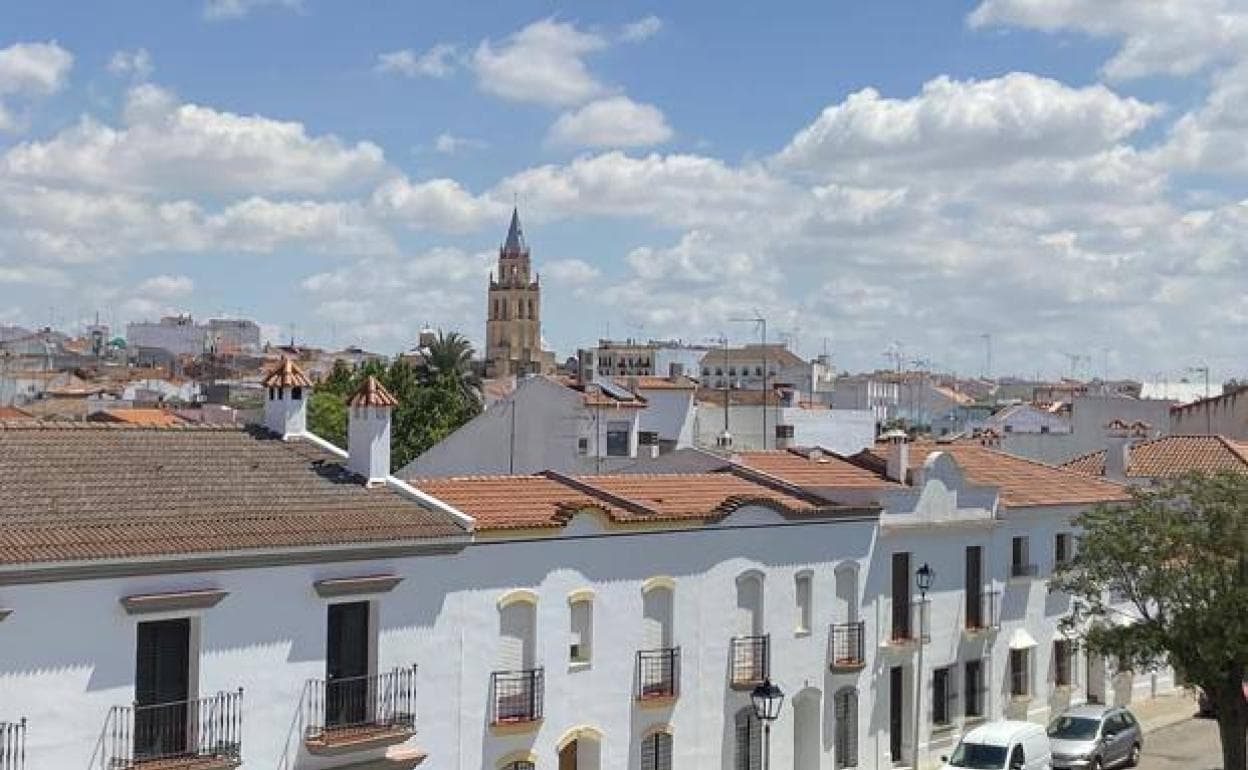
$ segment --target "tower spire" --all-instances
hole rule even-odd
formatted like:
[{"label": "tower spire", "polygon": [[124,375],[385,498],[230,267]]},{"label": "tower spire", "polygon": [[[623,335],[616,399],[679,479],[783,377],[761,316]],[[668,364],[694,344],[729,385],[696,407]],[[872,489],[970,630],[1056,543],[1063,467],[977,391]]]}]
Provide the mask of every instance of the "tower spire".
[{"label": "tower spire", "polygon": [[513,206],[513,211],[507,236],[503,247],[503,251],[512,253],[521,252],[526,250],[523,233],[518,214],[518,207]]}]

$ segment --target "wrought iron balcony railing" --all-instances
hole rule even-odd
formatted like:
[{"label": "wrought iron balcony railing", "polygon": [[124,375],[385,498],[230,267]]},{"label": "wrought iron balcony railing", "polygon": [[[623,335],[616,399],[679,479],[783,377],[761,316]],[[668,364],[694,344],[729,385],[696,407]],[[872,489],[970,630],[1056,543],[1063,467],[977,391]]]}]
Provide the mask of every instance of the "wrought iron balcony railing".
[{"label": "wrought iron balcony railing", "polygon": [[102,752],[98,753],[103,770],[128,770],[150,764],[173,768],[184,766],[221,768],[238,766],[241,762],[242,710],[242,688],[236,691],[219,693],[207,697],[159,704],[115,706],[110,710],[101,739]]},{"label": "wrought iron balcony railing", "polygon": [[830,631],[831,664],[832,668],[856,668],[865,664],[864,649],[864,621],[832,625]]},{"label": "wrought iron balcony railing", "polygon": [[494,672],[491,676],[491,724],[502,724],[533,722],[542,719],[544,695],[544,668]]},{"label": "wrought iron balcony railing", "polygon": [[761,683],[770,676],[769,635],[757,635],[732,638],[730,647],[731,663],[731,686],[736,687],[749,687]]},{"label": "wrought iron balcony railing", "polygon": [[999,603],[1000,593],[996,591],[981,591],[978,595],[970,593],[967,597],[965,628],[969,631],[980,631],[1000,628],[999,613]]},{"label": "wrought iron balcony railing", "polygon": [[396,668],[384,673],[368,676],[309,680],[305,686],[304,703],[304,725],[305,739],[312,742],[328,743],[381,733],[413,731],[415,727],[416,685],[417,666]]},{"label": "wrought iron balcony railing", "polygon": [[644,700],[676,697],[679,693],[680,669],[680,647],[638,651],[637,656],[637,700]]},{"label": "wrought iron balcony railing", "polygon": [[25,770],[25,741],[27,726],[26,718],[14,722],[0,722],[0,770]]}]

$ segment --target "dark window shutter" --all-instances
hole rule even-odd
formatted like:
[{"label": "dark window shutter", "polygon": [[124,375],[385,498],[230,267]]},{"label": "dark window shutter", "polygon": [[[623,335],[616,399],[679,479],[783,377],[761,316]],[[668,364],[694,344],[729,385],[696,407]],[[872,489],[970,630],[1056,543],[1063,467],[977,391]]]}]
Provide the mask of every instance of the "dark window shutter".
[{"label": "dark window shutter", "polygon": [[839,770],[843,768],[856,767],[858,763],[857,752],[858,729],[857,722],[857,692],[852,688],[844,688],[836,693],[834,703],[835,731],[835,767]]},{"label": "dark window shutter", "polygon": [[670,734],[659,732],[646,737],[642,742],[641,764],[642,770],[671,770],[672,758],[672,738]]},{"label": "dark window shutter", "polygon": [[735,766],[736,770],[761,770],[762,764],[762,751],[760,726],[751,706],[737,711],[736,720],[736,739]]}]

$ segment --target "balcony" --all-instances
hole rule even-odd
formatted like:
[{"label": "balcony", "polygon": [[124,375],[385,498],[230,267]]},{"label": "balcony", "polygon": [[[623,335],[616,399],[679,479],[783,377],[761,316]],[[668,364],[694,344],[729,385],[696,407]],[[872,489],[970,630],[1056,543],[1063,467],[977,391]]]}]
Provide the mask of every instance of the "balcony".
[{"label": "balcony", "polygon": [[830,641],[831,656],[830,668],[834,671],[848,671],[859,670],[865,666],[864,645],[864,621],[851,622],[853,623],[833,624],[830,629]]},{"label": "balcony", "polygon": [[1038,574],[1038,565],[1029,563],[1017,562],[1012,562],[1010,566],[1010,578],[1021,579],[1035,578]]},{"label": "balcony", "polygon": [[676,698],[679,693],[680,667],[680,647],[638,651],[637,656],[637,701],[652,701]]},{"label": "balcony", "polygon": [[383,747],[404,742],[415,733],[416,679],[416,666],[409,666],[370,676],[349,677],[326,680],[314,679],[306,682],[304,697],[304,742],[310,753],[318,755],[334,755]]},{"label": "balcony", "polygon": [[985,631],[999,629],[1000,625],[999,616],[999,591],[982,591],[978,594],[969,594],[966,599],[965,630],[969,633],[980,633]]},{"label": "balcony", "polygon": [[893,645],[909,645],[920,641],[924,643],[930,642],[930,599],[925,599],[909,601],[899,607],[894,605],[892,628],[889,643]]},{"label": "balcony", "polygon": [[16,722],[0,722],[0,770],[24,770],[25,764],[25,752],[26,718]]},{"label": "balcony", "polygon": [[492,725],[517,725],[530,724],[540,721],[543,716],[544,684],[544,668],[511,671],[498,671],[491,674],[491,689],[492,695],[490,720]]},{"label": "balcony", "polygon": [[770,676],[769,635],[758,635],[732,638],[730,647],[731,679],[730,683],[733,688],[752,688]]},{"label": "balcony", "polygon": [[[241,765],[242,705],[242,688],[232,692],[221,692],[209,697],[151,705],[115,706],[110,710],[96,754],[101,770],[173,770],[177,769],[222,770]],[[0,769],[10,767],[0,762]]]}]

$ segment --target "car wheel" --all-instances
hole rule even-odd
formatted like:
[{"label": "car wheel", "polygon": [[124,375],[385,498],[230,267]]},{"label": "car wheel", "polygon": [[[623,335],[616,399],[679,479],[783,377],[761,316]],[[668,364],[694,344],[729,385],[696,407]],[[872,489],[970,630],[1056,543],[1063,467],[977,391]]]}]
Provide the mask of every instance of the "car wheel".
[{"label": "car wheel", "polygon": [[1141,748],[1139,744],[1133,744],[1131,749],[1126,767],[1136,767],[1139,763],[1141,752]]}]

